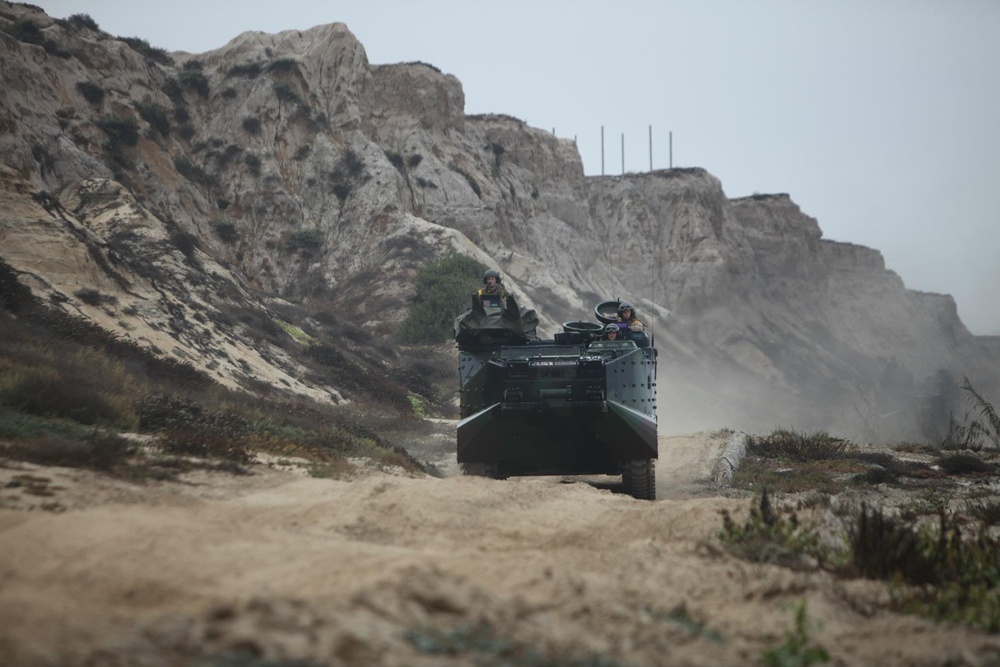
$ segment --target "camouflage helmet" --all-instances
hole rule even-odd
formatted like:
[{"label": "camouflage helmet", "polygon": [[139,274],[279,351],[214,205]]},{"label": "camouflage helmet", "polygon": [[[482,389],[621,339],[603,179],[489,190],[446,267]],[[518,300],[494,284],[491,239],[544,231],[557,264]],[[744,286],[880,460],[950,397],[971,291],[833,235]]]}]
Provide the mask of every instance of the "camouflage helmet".
[{"label": "camouflage helmet", "polygon": [[483,283],[486,284],[489,277],[495,278],[497,284],[502,284],[502,278],[499,272],[494,269],[488,269],[483,276]]},{"label": "camouflage helmet", "polygon": [[604,329],[605,335],[612,333],[620,334],[621,331],[617,324],[613,323],[608,323]]},{"label": "camouflage helmet", "polygon": [[618,307],[617,312],[620,315],[625,309],[631,310],[634,315],[635,311],[632,305],[628,302],[621,302]]}]

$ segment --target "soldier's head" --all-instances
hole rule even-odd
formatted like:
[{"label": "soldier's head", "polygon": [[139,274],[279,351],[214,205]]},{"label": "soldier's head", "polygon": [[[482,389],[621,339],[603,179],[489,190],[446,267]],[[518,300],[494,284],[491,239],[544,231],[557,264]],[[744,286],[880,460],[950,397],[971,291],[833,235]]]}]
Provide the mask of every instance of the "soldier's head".
[{"label": "soldier's head", "polygon": [[611,341],[620,340],[620,329],[617,324],[612,323],[605,326],[605,339]]},{"label": "soldier's head", "polygon": [[624,321],[628,321],[633,316],[634,312],[633,308],[631,304],[627,302],[621,302],[618,308],[617,313],[620,318]]},{"label": "soldier's head", "polygon": [[483,282],[489,289],[502,284],[502,279],[498,271],[490,269],[483,274]]}]

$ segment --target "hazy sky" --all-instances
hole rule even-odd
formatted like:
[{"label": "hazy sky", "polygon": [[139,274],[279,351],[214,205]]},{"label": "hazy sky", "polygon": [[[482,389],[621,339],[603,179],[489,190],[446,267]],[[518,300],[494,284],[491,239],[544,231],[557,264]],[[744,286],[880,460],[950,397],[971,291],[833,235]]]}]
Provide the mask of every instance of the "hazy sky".
[{"label": "hazy sky", "polygon": [[505,113],[577,141],[587,174],[601,174],[601,126],[605,128],[605,174],[622,173],[621,134],[625,134],[625,171],[649,169],[649,126],[653,134],[653,168],[669,167],[668,133],[673,132],[673,166],[702,166],[719,178],[728,197],[784,192],[820,224],[825,238],[877,248],[910,289],[953,294],[964,323],[976,334],[1000,334],[1000,80],[1000,0],[837,0],[677,1],[507,0],[502,2],[413,0],[274,0],[137,2],[133,0],[30,0],[56,18],[86,12],[108,33],[145,38],[154,46],[197,53],[218,48],[244,30],[306,29],[321,23],[344,22],[364,46],[372,64],[422,60],[458,77],[464,86],[467,113]]}]

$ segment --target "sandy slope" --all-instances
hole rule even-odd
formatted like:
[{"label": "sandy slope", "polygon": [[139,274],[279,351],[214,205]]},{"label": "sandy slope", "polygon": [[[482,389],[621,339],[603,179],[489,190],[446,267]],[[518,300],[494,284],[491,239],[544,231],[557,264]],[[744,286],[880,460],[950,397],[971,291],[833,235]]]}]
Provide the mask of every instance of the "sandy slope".
[{"label": "sandy slope", "polygon": [[[405,636],[434,637],[432,631],[489,624],[491,637],[569,660],[600,654],[623,665],[759,665],[764,651],[783,642],[798,603],[807,600],[809,616],[822,624],[813,634],[841,665],[982,664],[1000,656],[1000,640],[965,630],[871,610],[885,589],[869,582],[839,582],[822,573],[802,573],[737,561],[718,549],[719,509],[744,509],[746,502],[719,497],[705,481],[727,436],[705,433],[662,440],[658,478],[660,502],[641,502],[617,493],[607,483],[540,478],[497,481],[476,478],[418,479],[376,472],[352,481],[330,481],[262,468],[250,478],[200,473],[187,483],[141,487],[102,482],[76,470],[62,478],[61,498],[78,508],[59,513],[0,509],[0,655],[5,665],[209,665],[200,658],[241,650],[272,660],[305,659],[329,665],[479,665],[490,656],[488,645],[457,655],[422,652]],[[0,505],[11,507],[11,490],[0,488]]]}]

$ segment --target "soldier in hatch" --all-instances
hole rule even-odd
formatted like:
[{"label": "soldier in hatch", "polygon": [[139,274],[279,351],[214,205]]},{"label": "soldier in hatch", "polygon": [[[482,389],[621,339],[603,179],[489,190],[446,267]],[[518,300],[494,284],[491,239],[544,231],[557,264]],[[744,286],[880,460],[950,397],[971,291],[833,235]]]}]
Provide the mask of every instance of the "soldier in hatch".
[{"label": "soldier in hatch", "polygon": [[621,302],[617,310],[617,321],[626,323],[630,331],[636,332],[640,332],[644,331],[644,325],[639,321],[631,304],[626,302]]},{"label": "soldier in hatch", "polygon": [[498,271],[490,269],[484,273],[483,280],[484,288],[478,290],[477,294],[485,306],[499,308],[503,307],[507,293],[502,283],[502,279]]},{"label": "soldier in hatch", "polygon": [[617,341],[622,340],[620,328],[617,324],[611,323],[606,325],[605,330],[605,339],[608,341]]}]

